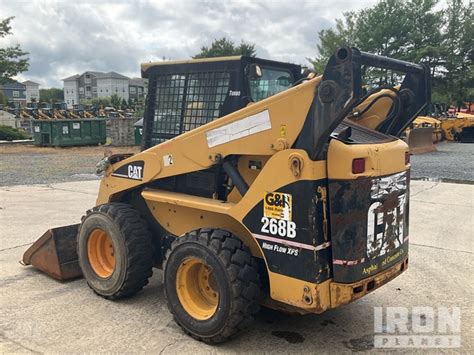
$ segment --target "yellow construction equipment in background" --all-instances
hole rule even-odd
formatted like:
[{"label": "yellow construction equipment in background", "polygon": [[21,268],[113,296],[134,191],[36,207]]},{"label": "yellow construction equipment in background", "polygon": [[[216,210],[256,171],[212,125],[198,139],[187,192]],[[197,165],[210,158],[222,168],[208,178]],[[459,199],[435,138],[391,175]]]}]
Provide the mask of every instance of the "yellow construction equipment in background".
[{"label": "yellow construction equipment in background", "polygon": [[81,116],[80,116],[73,111],[71,110],[68,111],[70,116],[75,119],[81,119]]},{"label": "yellow construction equipment in background", "polygon": [[20,109],[20,117],[26,119],[34,119],[34,117],[28,113],[26,109],[22,109],[21,111]]},{"label": "yellow construction equipment in background", "polygon": [[440,120],[433,117],[427,116],[418,116],[413,123],[413,129],[421,128],[426,127],[433,127],[432,142],[435,144],[440,142],[443,138],[443,132],[441,126],[441,122]]},{"label": "yellow construction equipment in background", "polygon": [[420,116],[415,119],[415,121],[405,130],[406,140],[409,145],[411,154],[418,154],[431,152],[436,150],[435,144],[440,142],[443,138],[443,132],[441,128],[441,121],[432,117],[426,116]]},{"label": "yellow construction equipment in background", "polygon": [[474,115],[470,113],[457,112],[455,117],[450,117],[446,118],[441,121],[441,127],[443,132],[446,139],[450,141],[456,141],[464,143],[474,143]]},{"label": "yellow construction equipment in background", "polygon": [[42,109],[38,109],[38,111],[37,109],[38,115],[40,119],[44,119],[48,120],[52,118],[46,114]]},{"label": "yellow construction equipment in background", "polygon": [[53,112],[53,118],[58,119],[65,119],[66,117],[62,114],[61,114],[60,110],[54,109]]}]

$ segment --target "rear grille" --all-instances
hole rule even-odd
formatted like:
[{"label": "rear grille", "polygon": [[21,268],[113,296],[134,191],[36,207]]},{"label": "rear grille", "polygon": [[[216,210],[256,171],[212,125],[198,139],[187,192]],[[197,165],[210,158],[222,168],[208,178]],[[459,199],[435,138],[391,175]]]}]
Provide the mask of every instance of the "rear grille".
[{"label": "rear grille", "polygon": [[390,141],[394,141],[394,138],[373,130],[368,129],[364,127],[354,123],[346,119],[339,124],[334,131],[331,136],[334,138],[338,138],[338,134],[343,130],[349,127],[353,130],[349,140],[344,140],[345,143],[362,143],[378,143]]}]

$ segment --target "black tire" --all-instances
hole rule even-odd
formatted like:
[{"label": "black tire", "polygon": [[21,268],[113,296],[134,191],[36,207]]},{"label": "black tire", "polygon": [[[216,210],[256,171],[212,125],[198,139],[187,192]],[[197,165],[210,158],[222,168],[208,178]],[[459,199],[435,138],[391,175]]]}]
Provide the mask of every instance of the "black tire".
[{"label": "black tire", "polygon": [[[136,210],[129,205],[121,203],[111,203],[98,206],[88,211],[81,224],[78,235],[77,248],[80,266],[90,288],[99,295],[108,299],[117,299],[131,296],[141,290],[148,282],[148,278],[152,276],[153,256],[153,247],[150,233],[145,222]],[[88,253],[88,241],[91,234],[96,228],[105,231],[113,242],[113,252],[115,256],[115,265],[110,276],[102,277],[95,272],[89,260]]]},{"label": "black tire", "polygon": [[[258,301],[260,292],[258,270],[257,265],[248,248],[238,239],[229,232],[218,229],[201,229],[187,234],[175,240],[166,254],[163,269],[165,291],[169,310],[173,315],[175,320],[187,334],[198,340],[208,343],[220,343],[225,341],[247,327],[253,319],[252,314],[256,313],[259,309]],[[218,305],[216,311],[209,319],[203,320],[196,319],[186,311],[179,299],[177,289],[177,278],[178,268],[191,257],[201,259],[211,268],[218,290]]]}]

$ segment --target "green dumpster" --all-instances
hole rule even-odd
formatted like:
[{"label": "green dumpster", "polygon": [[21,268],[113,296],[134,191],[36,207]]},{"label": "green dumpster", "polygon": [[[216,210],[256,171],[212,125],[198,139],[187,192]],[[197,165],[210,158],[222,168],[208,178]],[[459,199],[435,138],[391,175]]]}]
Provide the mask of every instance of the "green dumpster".
[{"label": "green dumpster", "polygon": [[34,144],[38,146],[48,146],[63,147],[72,146],[91,145],[106,144],[106,122],[104,119],[56,120],[34,120],[33,124]]},{"label": "green dumpster", "polygon": [[135,123],[134,124],[134,139],[135,145],[141,145],[143,132],[143,118],[141,119]]}]

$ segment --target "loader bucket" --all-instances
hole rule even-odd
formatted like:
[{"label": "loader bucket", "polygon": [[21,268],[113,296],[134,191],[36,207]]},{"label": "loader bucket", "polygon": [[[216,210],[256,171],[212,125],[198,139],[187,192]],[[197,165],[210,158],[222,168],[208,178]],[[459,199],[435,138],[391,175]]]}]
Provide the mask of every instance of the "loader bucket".
[{"label": "loader bucket", "polygon": [[436,148],[433,142],[434,127],[421,127],[419,128],[415,128],[410,130],[408,137],[408,143],[411,154],[420,154],[429,152],[436,151]]},{"label": "loader bucket", "polygon": [[80,277],[83,275],[79,265],[76,249],[76,241],[79,224],[71,225],[49,229],[25,252],[21,263],[24,265],[32,265],[52,277],[62,281]]}]

